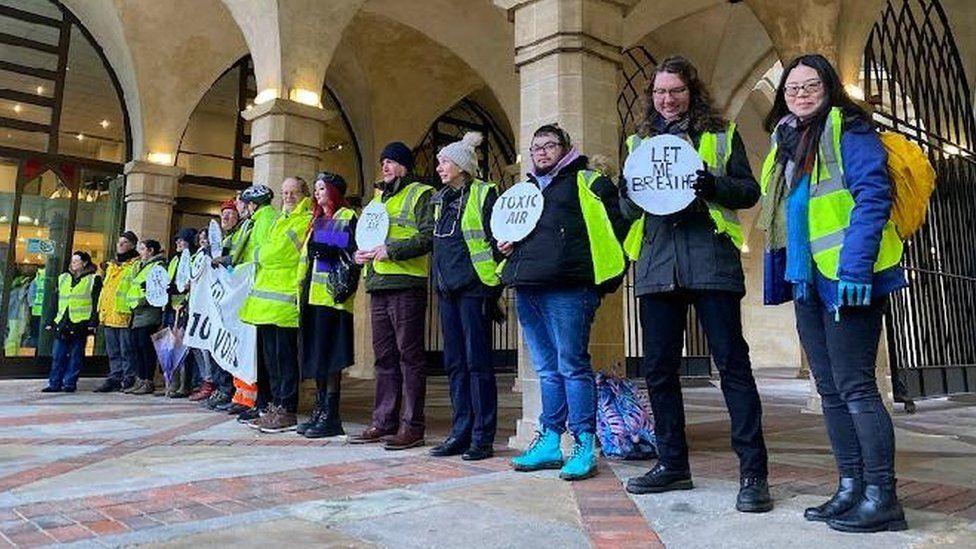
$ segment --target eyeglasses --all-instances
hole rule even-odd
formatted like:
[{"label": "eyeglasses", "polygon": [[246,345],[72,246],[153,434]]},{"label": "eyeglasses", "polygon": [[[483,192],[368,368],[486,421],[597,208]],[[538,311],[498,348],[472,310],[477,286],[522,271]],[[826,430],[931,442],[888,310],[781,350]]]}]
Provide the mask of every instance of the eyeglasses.
[{"label": "eyeglasses", "polygon": [[548,152],[553,152],[559,147],[561,147],[561,144],[557,142],[549,142],[539,145],[534,145],[529,148],[530,153],[535,154],[545,151]]},{"label": "eyeglasses", "polygon": [[800,94],[801,89],[804,93],[812,95],[820,92],[823,88],[823,82],[820,80],[813,80],[800,84],[788,84],[784,86],[784,95],[790,97],[795,97]]},{"label": "eyeglasses", "polygon": [[655,88],[652,90],[652,94],[658,97],[662,97],[666,95],[671,97],[675,97],[682,94],[688,92],[688,87],[686,86],[675,88],[670,89],[660,88]]}]

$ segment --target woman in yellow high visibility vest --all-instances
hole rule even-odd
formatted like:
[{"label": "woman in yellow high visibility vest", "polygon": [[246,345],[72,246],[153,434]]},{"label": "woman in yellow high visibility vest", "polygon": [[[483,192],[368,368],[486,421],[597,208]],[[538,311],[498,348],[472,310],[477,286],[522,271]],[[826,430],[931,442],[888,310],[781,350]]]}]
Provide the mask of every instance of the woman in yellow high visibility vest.
[{"label": "woman in yellow high visibility vest", "polygon": [[834,67],[821,55],[804,55],[792,61],[785,69],[765,126],[772,135],[772,149],[764,163],[762,179],[763,203],[760,225],[767,231],[765,270],[766,304],[794,301],[798,333],[822,400],[823,416],[840,477],[836,493],[824,504],[805,510],[807,520],[826,522],[832,528],[847,532],[870,532],[908,528],[895,489],[893,425],[876,386],[875,360],[889,294],[907,285],[900,264],[902,244],[891,220],[892,186],[888,172],[887,154],[869,114],[849,98]]},{"label": "woman in yellow high visibility vest", "polygon": [[60,275],[56,289],[57,309],[54,319],[44,328],[48,330],[56,330],[48,385],[41,392],[75,392],[83,360],[85,343],[89,335],[93,335],[98,324],[97,303],[102,284],[101,277],[97,275],[89,254],[83,251],[75,251],[71,258],[68,271]]},{"label": "woman in yellow high visibility vest", "polygon": [[641,368],[650,394],[659,461],[647,474],[628,480],[627,491],[640,494],[692,488],[679,370],[688,308],[693,305],[708,339],[709,349],[721,377],[721,388],[730,414],[732,446],[740,461],[740,487],[735,506],[740,512],[765,512],[773,509],[768,487],[768,458],[762,430],[762,407],[751,367],[748,345],[743,336],[740,307],[745,288],[739,248],[744,235],[735,210],[752,207],[759,199],[759,185],[753,177],[744,146],[733,125],[719,117],[695,67],[684,57],[670,57],[658,65],[645,93],[647,112],[638,133],[627,140],[632,151],[636,141],[660,135],[673,135],[693,143],[706,166],[693,185],[696,199],[684,210],[663,216],[648,214],[626,199],[620,203],[624,215],[635,220],[624,246],[635,265],[635,291],[639,301],[644,356]]},{"label": "woman in yellow high visibility vest", "polygon": [[129,394],[153,394],[155,390],[154,380],[158,359],[151,337],[158,329],[162,321],[162,308],[151,305],[146,299],[146,283],[150,270],[157,265],[163,265],[165,260],[160,243],[152,239],[139,241],[136,248],[139,255],[139,262],[131,268],[127,296],[128,304],[132,312],[130,323],[130,330],[132,350],[132,358],[135,363],[137,380],[132,387],[125,392]]},{"label": "woman in yellow high visibility vest", "polygon": [[299,294],[294,281],[300,260],[302,246],[311,218],[308,184],[300,177],[291,177],[284,180],[281,187],[282,210],[270,228],[267,239],[256,251],[257,270],[253,288],[239,312],[240,320],[257,326],[258,339],[268,374],[272,399],[266,414],[248,424],[265,433],[278,433],[297,429],[297,418],[299,370],[298,361]]},{"label": "woman in yellow high visibility vest", "polygon": [[317,398],[310,420],[298,425],[297,432],[308,438],[327,438],[344,434],[339,411],[341,371],[354,363],[353,321],[354,299],[361,268],[351,261],[356,248],[354,237],[357,216],[345,199],[346,183],[341,175],[325,172],[319,174],[315,183],[313,215],[298,271],[298,282],[303,288],[301,309],[302,378],[316,380]]}]

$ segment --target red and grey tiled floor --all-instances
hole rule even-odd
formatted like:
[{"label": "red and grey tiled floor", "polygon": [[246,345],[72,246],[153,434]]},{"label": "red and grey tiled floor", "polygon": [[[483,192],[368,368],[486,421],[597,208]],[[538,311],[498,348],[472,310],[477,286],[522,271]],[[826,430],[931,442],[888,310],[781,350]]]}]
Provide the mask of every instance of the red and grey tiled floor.
[{"label": "red and grey tiled floor", "polygon": [[[94,547],[148,544],[174,546],[233,544],[240,546],[295,545],[417,547],[757,547],[905,546],[934,545],[976,546],[976,407],[946,400],[922,403],[916,415],[897,414],[900,487],[912,528],[907,532],[860,536],[840,534],[801,519],[802,508],[820,501],[836,480],[819,416],[800,414],[807,384],[776,373],[761,378],[776,509],[767,515],[741,515],[732,509],[737,483],[736,461],[728,450],[728,426],[720,393],[712,386],[686,390],[696,490],[632,498],[622,490],[621,481],[646,469],[649,463],[601,463],[601,475],[581,483],[563,483],[553,471],[517,475],[505,465],[512,452],[501,451],[496,459],[474,463],[428,457],[424,448],[393,454],[378,447],[305,440],[293,434],[263,435],[183,401],[112,394],[41,395],[40,382],[0,381],[0,545],[35,546],[60,543]],[[372,388],[368,382],[349,382],[344,390],[347,429],[354,432],[367,417]],[[443,380],[431,380],[427,409],[435,441],[445,433],[449,411]],[[499,440],[506,441],[518,412],[518,396],[504,391]]]}]

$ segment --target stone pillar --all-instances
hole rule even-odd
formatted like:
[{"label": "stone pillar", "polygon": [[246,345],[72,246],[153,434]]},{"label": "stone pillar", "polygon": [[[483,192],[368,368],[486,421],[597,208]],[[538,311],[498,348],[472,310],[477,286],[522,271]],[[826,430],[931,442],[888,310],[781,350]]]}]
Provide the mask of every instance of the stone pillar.
[{"label": "stone pillar", "polygon": [[164,249],[168,249],[171,232],[171,220],[179,179],[185,171],[179,167],[161,165],[139,160],[133,160],[124,165],[126,214],[125,221],[125,230],[131,230],[141,239],[154,239],[159,241]]},{"label": "stone pillar", "polygon": [[[541,125],[556,122],[569,133],[575,145],[586,155],[604,155],[615,163],[618,155],[619,117],[616,104],[618,92],[617,73],[621,57],[620,44],[625,2],[610,0],[496,0],[496,4],[513,12],[515,28],[515,64],[520,74],[521,106],[519,133],[520,150],[526,155],[534,130]],[[592,331],[590,348],[595,366],[604,367],[623,361],[623,292],[618,292],[604,299]],[[522,391],[522,417],[518,422],[516,435],[509,440],[509,446],[523,448],[532,438],[541,406],[539,384],[523,341],[520,337],[518,383]]]},{"label": "stone pillar", "polygon": [[318,170],[321,155],[325,122],[336,114],[320,107],[306,105],[293,101],[279,98],[262,103],[242,112],[242,116],[251,123],[251,145],[254,162],[253,183],[267,185],[278,193],[282,181],[289,176],[300,176],[311,183]]}]

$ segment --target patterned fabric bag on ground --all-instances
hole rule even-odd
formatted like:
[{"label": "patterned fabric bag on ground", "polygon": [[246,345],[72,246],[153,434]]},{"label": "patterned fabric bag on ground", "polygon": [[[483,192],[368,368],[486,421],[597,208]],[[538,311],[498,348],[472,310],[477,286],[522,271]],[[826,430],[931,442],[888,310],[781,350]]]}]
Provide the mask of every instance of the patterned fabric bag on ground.
[{"label": "patterned fabric bag on ground", "polygon": [[601,373],[596,376],[597,394],[597,433],[603,455],[611,459],[634,460],[650,459],[656,457],[656,453],[653,424],[647,397],[639,392],[633,382],[625,378]]}]

